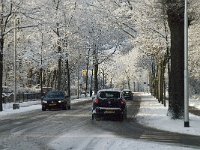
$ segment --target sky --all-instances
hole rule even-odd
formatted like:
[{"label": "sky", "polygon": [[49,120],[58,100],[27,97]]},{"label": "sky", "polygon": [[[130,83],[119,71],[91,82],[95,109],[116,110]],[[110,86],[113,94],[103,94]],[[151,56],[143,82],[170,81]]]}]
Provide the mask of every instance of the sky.
[{"label": "sky", "polygon": [[[99,136],[91,130],[87,131],[83,130],[79,130],[75,131],[70,131],[62,135],[48,144],[54,149],[64,150],[69,145],[73,145],[73,140],[78,140],[82,142],[82,144],[78,145],[79,147],[76,147],[77,145],[74,145],[75,149],[84,149],[84,145],[88,144],[92,139],[101,142],[97,142],[96,147],[97,148],[113,150],[122,150],[120,149],[128,150],[132,150],[133,146],[136,149],[143,149],[143,150],[147,149],[158,150],[163,149],[163,150],[167,149],[180,150],[189,149],[191,148],[186,148],[158,143],[132,139],[125,138],[115,135],[111,132],[107,131],[103,131],[103,133]],[[142,93],[142,100],[139,112],[136,117],[138,122],[143,125],[159,129],[168,131],[188,134],[195,135],[200,135],[200,117],[195,115],[189,114],[190,127],[184,127],[184,120],[171,120],[169,116],[167,116],[167,107],[165,107],[149,94],[145,93]],[[4,105],[4,111],[0,113],[0,118],[4,118],[9,115],[15,114],[38,109],[41,109],[40,101],[34,101],[28,102],[20,103],[20,109],[14,110],[12,108],[12,104],[8,104]],[[190,106],[194,106],[200,109],[200,103],[198,97],[194,97],[196,98],[190,99]],[[88,98],[83,98],[79,99],[72,100],[72,103],[76,103],[82,101],[88,100]],[[102,136],[107,137],[109,138],[102,138]],[[65,139],[69,137],[69,141]]]}]

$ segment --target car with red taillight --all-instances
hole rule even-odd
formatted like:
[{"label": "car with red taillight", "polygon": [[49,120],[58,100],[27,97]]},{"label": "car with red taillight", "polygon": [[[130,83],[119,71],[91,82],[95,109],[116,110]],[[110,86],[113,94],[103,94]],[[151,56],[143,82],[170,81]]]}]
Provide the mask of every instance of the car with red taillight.
[{"label": "car with red taillight", "polygon": [[104,89],[98,91],[96,96],[93,98],[92,115],[92,119],[97,119],[105,117],[114,117],[120,120],[122,120],[126,118],[127,116],[127,109],[126,102],[121,91],[120,90],[108,89]]}]

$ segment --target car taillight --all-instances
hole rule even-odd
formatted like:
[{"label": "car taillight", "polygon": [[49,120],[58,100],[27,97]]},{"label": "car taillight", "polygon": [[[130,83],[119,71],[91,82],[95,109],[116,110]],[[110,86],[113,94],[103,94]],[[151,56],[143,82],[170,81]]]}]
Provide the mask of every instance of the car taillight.
[{"label": "car taillight", "polygon": [[126,101],[122,99],[121,102],[122,105],[125,105],[126,103]]},{"label": "car taillight", "polygon": [[100,102],[99,98],[98,100],[97,98],[94,103],[97,104],[101,103]]}]

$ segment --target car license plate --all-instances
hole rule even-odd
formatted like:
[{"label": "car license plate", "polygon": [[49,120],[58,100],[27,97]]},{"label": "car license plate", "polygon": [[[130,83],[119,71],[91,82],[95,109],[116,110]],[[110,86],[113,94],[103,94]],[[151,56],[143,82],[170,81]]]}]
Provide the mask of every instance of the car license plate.
[{"label": "car license plate", "polygon": [[109,110],[105,111],[104,113],[108,114],[112,114],[116,112],[115,111]]},{"label": "car license plate", "polygon": [[57,104],[49,104],[49,106],[55,106]]}]

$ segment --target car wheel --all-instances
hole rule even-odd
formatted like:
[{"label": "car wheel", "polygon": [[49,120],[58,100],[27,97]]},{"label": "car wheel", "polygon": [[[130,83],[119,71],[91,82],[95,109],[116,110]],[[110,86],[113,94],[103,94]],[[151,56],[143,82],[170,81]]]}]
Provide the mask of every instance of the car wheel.
[{"label": "car wheel", "polygon": [[42,111],[46,111],[46,108],[44,107],[42,107]]},{"label": "car wheel", "polygon": [[122,113],[119,118],[120,121],[123,121],[124,119],[124,115]]},{"label": "car wheel", "polygon": [[127,119],[127,114],[125,114],[124,118]]},{"label": "car wheel", "polygon": [[67,108],[67,105],[64,105],[63,108],[63,110],[67,110],[68,106]]},{"label": "car wheel", "polygon": [[127,119],[127,112],[125,113],[124,114],[123,118],[126,119]]},{"label": "car wheel", "polygon": [[97,119],[96,117],[96,121],[100,121],[101,119],[99,116]]},{"label": "car wheel", "polygon": [[94,115],[92,113],[92,120],[94,120]]},{"label": "car wheel", "polygon": [[69,111],[71,108],[71,106],[68,106]]},{"label": "car wheel", "polygon": [[98,121],[102,120],[101,119],[101,117],[99,116],[95,116],[95,120]]}]

